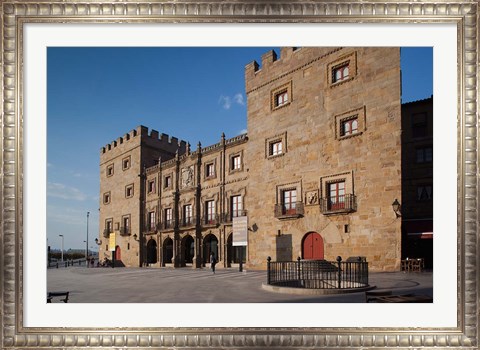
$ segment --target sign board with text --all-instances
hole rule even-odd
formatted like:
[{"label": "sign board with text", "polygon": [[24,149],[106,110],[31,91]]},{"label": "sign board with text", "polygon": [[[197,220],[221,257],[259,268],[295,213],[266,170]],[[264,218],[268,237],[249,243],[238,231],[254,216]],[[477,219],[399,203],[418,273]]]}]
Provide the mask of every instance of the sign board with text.
[{"label": "sign board with text", "polygon": [[243,216],[239,217],[234,217],[233,220],[233,236],[232,245],[235,246],[247,246],[248,241],[247,237],[248,227],[248,220],[247,216]]},{"label": "sign board with text", "polygon": [[109,251],[115,251],[116,245],[116,236],[115,232],[111,232],[109,238]]}]

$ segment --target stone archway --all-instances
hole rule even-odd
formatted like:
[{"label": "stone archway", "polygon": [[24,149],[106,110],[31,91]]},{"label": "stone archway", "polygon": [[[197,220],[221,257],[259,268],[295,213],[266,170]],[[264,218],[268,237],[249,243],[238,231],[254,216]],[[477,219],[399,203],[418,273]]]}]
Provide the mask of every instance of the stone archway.
[{"label": "stone archway", "polygon": [[170,264],[172,263],[173,253],[173,241],[170,237],[166,237],[163,243],[163,266],[165,266],[165,264]]},{"label": "stone archway", "polygon": [[194,239],[189,235],[188,235],[183,238],[181,242],[182,256],[182,265],[187,263],[189,264],[193,263],[193,258],[195,254],[195,247]]},{"label": "stone archway", "polygon": [[157,243],[152,237],[147,243],[147,264],[153,264],[157,263]]},{"label": "stone archway", "polygon": [[210,262],[210,256],[212,252],[213,252],[218,262],[219,261],[218,246],[218,241],[217,237],[213,234],[209,234],[204,238],[203,243],[203,263],[205,264]]},{"label": "stone archway", "polygon": [[321,235],[315,232],[309,232],[302,238],[302,255],[303,259],[308,260],[324,260],[324,244],[323,239]]}]

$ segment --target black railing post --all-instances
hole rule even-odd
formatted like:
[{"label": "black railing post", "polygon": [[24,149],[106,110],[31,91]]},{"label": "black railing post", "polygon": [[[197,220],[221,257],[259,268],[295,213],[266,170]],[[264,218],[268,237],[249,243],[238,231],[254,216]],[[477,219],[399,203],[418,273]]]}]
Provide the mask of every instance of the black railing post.
[{"label": "black railing post", "polygon": [[299,282],[299,285],[301,285],[301,281],[300,270],[301,270],[300,268],[300,264],[301,258],[299,257],[297,257],[297,276],[298,276],[297,278]]},{"label": "black railing post", "polygon": [[341,289],[341,263],[342,259],[341,256],[337,256],[336,261],[337,259],[338,265],[338,289]]},{"label": "black railing post", "polygon": [[271,258],[269,255],[267,258],[267,284],[270,285],[271,283]]}]

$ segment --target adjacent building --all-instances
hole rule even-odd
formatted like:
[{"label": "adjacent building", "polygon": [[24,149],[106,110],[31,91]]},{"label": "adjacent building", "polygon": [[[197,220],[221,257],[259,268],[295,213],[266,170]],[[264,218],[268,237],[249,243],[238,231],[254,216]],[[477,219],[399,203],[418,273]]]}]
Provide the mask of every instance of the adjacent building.
[{"label": "adjacent building", "polygon": [[[254,61],[245,67],[248,133],[227,140],[222,133],[217,144],[192,148],[189,143],[141,126],[102,148],[100,159],[100,259],[114,255],[118,263],[127,266],[188,266],[199,268],[209,263],[211,254],[215,254],[219,266],[227,268],[243,263],[247,269],[265,269],[268,255],[275,261],[289,261],[298,259],[326,259],[366,257],[371,270],[393,271],[399,269],[404,242],[410,231],[402,230],[402,220],[417,219],[416,202],[408,201],[403,179],[410,178],[409,170],[402,165],[412,157],[401,154],[412,151],[405,148],[404,122],[402,116],[399,48],[282,48],[280,58],[272,51],[263,54],[261,65]],[[393,210],[392,205],[396,201],[402,203],[402,212]],[[415,151],[424,147],[415,142]],[[432,218],[427,213],[422,218]]]}]

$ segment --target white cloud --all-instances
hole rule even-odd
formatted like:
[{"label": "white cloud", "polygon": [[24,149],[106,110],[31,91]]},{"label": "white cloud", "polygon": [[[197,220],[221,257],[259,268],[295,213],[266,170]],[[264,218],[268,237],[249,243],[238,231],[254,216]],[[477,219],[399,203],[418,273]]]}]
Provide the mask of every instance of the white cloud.
[{"label": "white cloud", "polygon": [[83,201],[87,199],[86,195],[78,189],[73,187],[67,186],[63,184],[57,183],[51,183],[49,182],[47,186],[47,195],[51,197],[69,200]]},{"label": "white cloud", "polygon": [[245,106],[245,100],[244,102],[243,94],[239,93],[237,93],[233,98],[236,103],[243,106],[244,104]]},{"label": "white cloud", "polygon": [[230,109],[231,105],[231,98],[227,96],[223,96],[222,94],[219,99],[219,103],[222,104],[223,108],[227,110]]},{"label": "white cloud", "polygon": [[245,101],[243,95],[244,94],[238,93],[233,96],[233,97],[221,95],[219,99],[219,102],[225,110],[229,110],[231,107],[233,103],[243,106],[245,105]]}]

